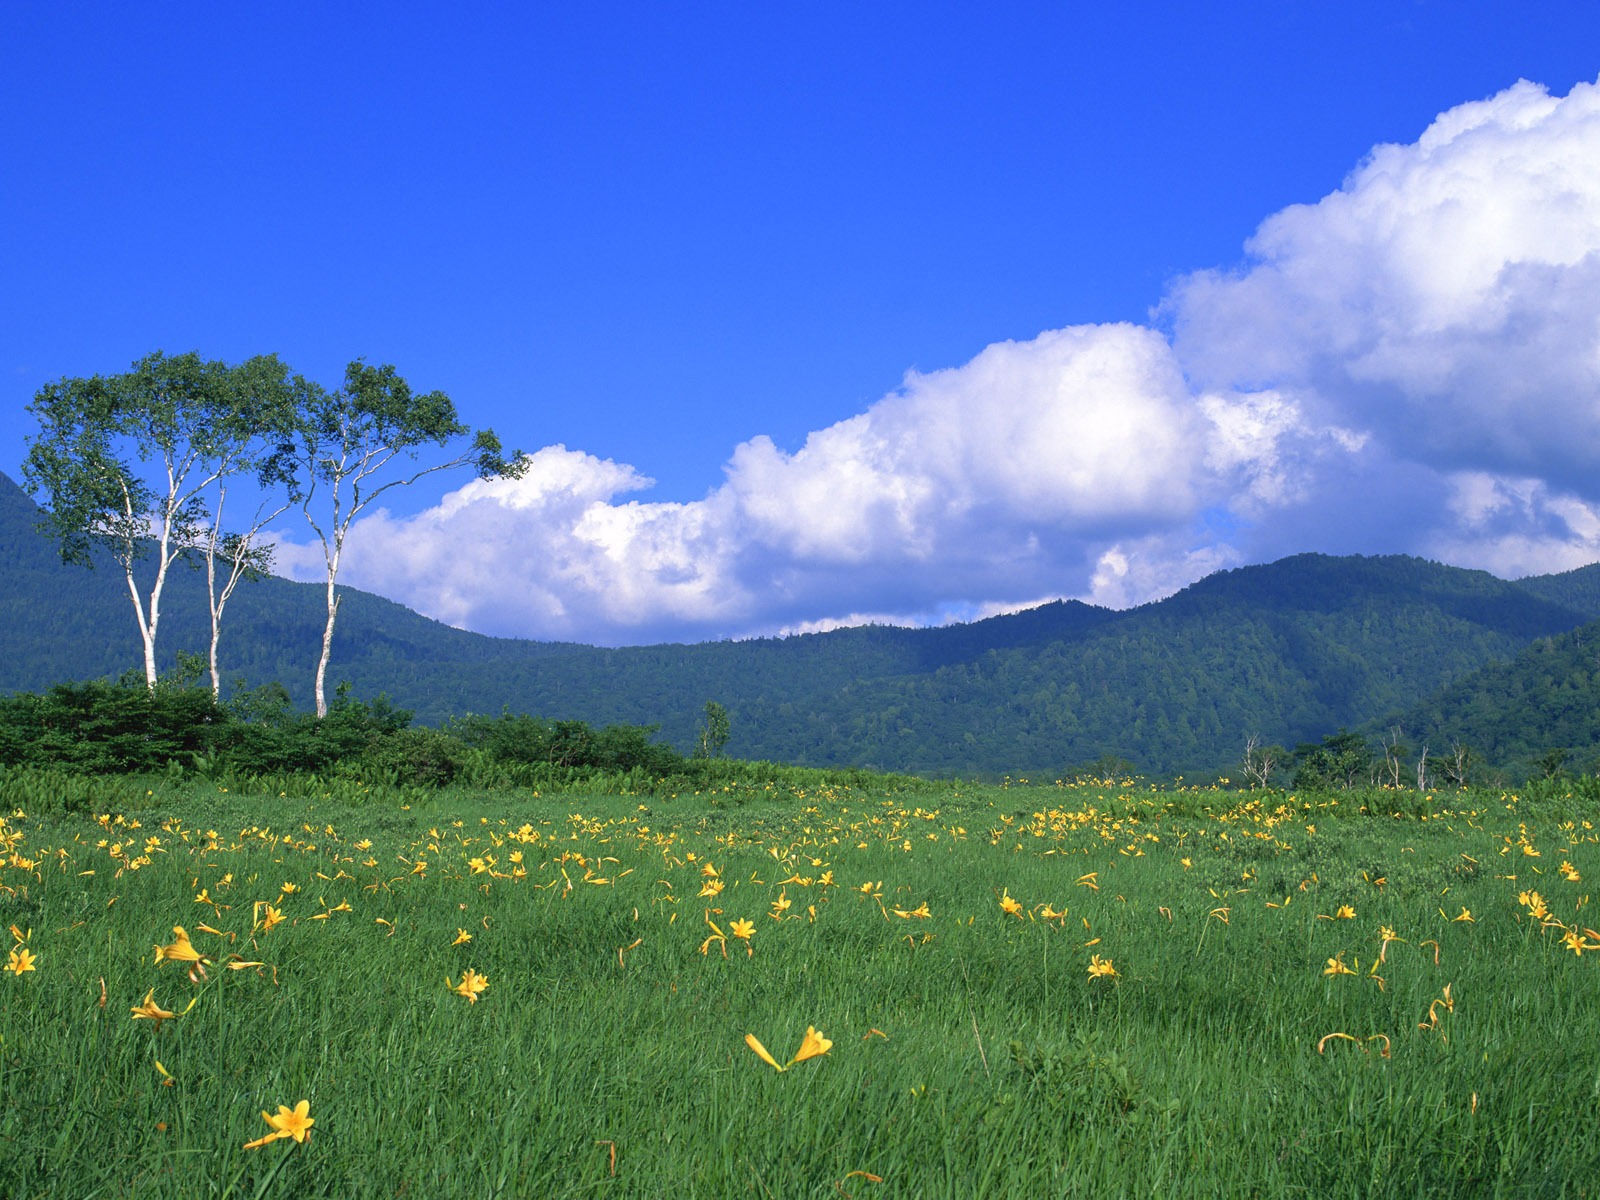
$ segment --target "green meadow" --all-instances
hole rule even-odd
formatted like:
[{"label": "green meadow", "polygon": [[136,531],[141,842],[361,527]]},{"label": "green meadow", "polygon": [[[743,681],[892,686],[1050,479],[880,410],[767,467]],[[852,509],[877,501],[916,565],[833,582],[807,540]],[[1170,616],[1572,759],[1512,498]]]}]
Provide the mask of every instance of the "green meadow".
[{"label": "green meadow", "polygon": [[293,795],[187,780],[90,780],[56,791],[47,772],[1,771],[0,1194],[10,1197],[485,1197],[1588,1196],[1600,1193],[1600,925],[1589,899],[1600,874],[1600,839],[1584,802],[1489,791],[1302,795],[1128,783],[809,787],[783,782],[680,795],[377,789]]}]

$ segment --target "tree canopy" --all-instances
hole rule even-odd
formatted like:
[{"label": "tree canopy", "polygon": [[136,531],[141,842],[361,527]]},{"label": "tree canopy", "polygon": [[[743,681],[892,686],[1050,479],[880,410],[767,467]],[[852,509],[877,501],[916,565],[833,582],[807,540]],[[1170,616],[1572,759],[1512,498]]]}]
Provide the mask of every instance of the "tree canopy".
[{"label": "tree canopy", "polygon": [[[57,541],[63,561],[92,567],[94,547],[104,548],[121,568],[141,636],[146,684],[153,689],[157,679],[156,644],[167,572],[179,558],[202,543],[216,490],[231,476],[253,474],[265,482],[275,469],[277,441],[290,430],[294,418],[293,391],[286,367],[274,356],[259,356],[236,366],[192,352],[171,356],[157,350],[120,375],[62,379],[43,386],[27,409],[40,422],[22,469],[27,486],[45,499],[42,528]],[[134,566],[148,556],[157,560],[154,576],[142,590]]]}]

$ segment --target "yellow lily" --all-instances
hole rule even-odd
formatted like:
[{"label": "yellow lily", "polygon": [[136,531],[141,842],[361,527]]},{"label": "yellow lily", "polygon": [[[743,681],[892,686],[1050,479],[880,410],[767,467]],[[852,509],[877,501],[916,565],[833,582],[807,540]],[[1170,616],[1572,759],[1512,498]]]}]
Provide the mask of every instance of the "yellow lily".
[{"label": "yellow lily", "polygon": [[175,1018],[177,1014],[160,1008],[153,1000],[153,987],[140,1005],[131,1008],[132,1019],[152,1019],[154,1029],[159,1030],[162,1021]]},{"label": "yellow lily", "polygon": [[281,1104],[276,1115],[272,1115],[263,1110],[262,1117],[273,1129],[272,1133],[245,1144],[244,1149],[255,1149],[278,1139],[291,1138],[297,1143],[305,1143],[316,1120],[309,1117],[309,1100],[302,1100],[293,1109]]},{"label": "yellow lily", "polygon": [[747,1046],[765,1062],[781,1073],[801,1062],[826,1054],[833,1047],[833,1042],[813,1027],[809,1026],[798,1050],[788,1063],[781,1065],[753,1034],[747,1034],[745,1038]]}]

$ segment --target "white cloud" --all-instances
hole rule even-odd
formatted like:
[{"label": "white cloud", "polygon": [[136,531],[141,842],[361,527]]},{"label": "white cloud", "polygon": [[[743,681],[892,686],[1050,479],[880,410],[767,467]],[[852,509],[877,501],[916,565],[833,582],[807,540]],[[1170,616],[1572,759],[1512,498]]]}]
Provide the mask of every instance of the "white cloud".
[{"label": "white cloud", "polygon": [[992,557],[984,544],[998,534],[1017,542],[1036,529],[1083,531],[1179,520],[1190,510],[1199,470],[1190,450],[1201,423],[1165,340],[1151,330],[1125,325],[1075,327],[1046,333],[1029,342],[992,344],[964,367],[907,376],[903,387],[859,416],[812,434],[797,454],[785,455],[762,437],[738,447],[728,467],[728,484],[755,537],[799,559],[834,562]]},{"label": "white cloud", "polygon": [[[854,618],[930,621],[1086,587],[1103,547],[1120,538],[1183,528],[1219,491],[1217,464],[1193,449],[1214,436],[1215,426],[1193,399],[1163,336],[1145,327],[1109,325],[1070,328],[988,347],[964,367],[907,376],[902,387],[859,415],[814,433],[791,455],[760,436],[733,449],[723,484],[697,503],[655,503],[623,499],[651,482],[632,468],[557,446],[540,450],[521,479],[470,482],[415,518],[380,512],[361,521],[349,542],[344,579],[397,598],[441,619],[484,631],[607,641],[736,635],[829,627]],[[1230,470],[1242,456],[1232,450],[1216,460]],[[306,557],[290,549],[285,563]]]},{"label": "white cloud", "polygon": [[1479,568],[1507,578],[1573,569],[1600,560],[1600,506],[1566,493],[1557,492],[1541,480],[1508,478],[1480,472],[1463,472],[1453,477],[1448,506],[1456,518],[1454,526],[1440,530],[1428,549],[1430,556],[1461,565]]},{"label": "white cloud", "polygon": [[484,631],[561,638],[592,637],[606,629],[669,628],[675,623],[708,624],[736,615],[741,599],[737,584],[726,577],[727,556],[718,544],[717,504],[644,504],[617,498],[653,485],[633,468],[554,445],[532,455],[522,478],[470,482],[416,517],[397,518],[384,511],[358,521],[348,543],[344,578],[350,583],[393,596],[440,620]]},{"label": "white cloud", "polygon": [[[1041,597],[1072,595],[1119,607],[1162,596],[1217,568],[1302,551],[1410,551],[1511,574],[1568,568],[1600,555],[1600,86],[1580,86],[1564,99],[1522,82],[1496,96],[1444,112],[1412,145],[1379,145],[1333,194],[1271,215],[1247,244],[1242,266],[1177,279],[1157,314],[1171,334],[1131,324],[1075,326],[989,346],[961,367],[908,375],[900,388],[852,418],[813,433],[791,454],[759,436],[732,449],[722,483],[696,503],[633,499],[651,483],[634,468],[555,445],[538,452],[523,480],[469,483],[415,518],[375,514],[352,537],[346,578],[449,621],[490,632],[620,643],[820,629],[867,619],[931,622],[1008,610]],[[303,573],[321,560],[286,544],[279,560]]]},{"label": "white cloud", "polygon": [[1315,204],[1291,206],[1267,219],[1248,244],[1245,270],[1193,274],[1173,286],[1165,305],[1185,369],[1210,388],[1289,388],[1309,400],[1312,419],[1370,430],[1405,458],[1443,470],[1472,469],[1559,477],[1594,494],[1600,433],[1600,86],[1581,85],[1559,100],[1533,84],[1520,83],[1489,99],[1443,113],[1414,145],[1379,145],[1340,189]]},{"label": "white cloud", "polygon": [[1187,539],[1149,537],[1116,544],[1102,553],[1096,562],[1084,599],[1091,603],[1111,608],[1123,609],[1166,597],[1199,578],[1240,563],[1237,553],[1224,543],[1186,549]]}]

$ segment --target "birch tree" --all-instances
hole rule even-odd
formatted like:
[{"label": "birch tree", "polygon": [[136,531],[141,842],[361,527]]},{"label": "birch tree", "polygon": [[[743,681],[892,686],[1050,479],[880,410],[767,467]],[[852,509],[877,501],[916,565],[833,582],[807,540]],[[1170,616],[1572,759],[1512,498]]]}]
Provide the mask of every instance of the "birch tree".
[{"label": "birch tree", "polygon": [[[294,503],[293,495],[284,495],[274,508],[269,501],[258,506],[250,525],[242,532],[224,530],[223,519],[227,488],[219,486],[215,505],[200,548],[205,568],[210,615],[209,672],[213,697],[220,700],[221,682],[219,650],[224,609],[240,582],[264,577],[270,572],[274,546],[258,541],[262,530],[273,520],[289,509]],[[219,562],[227,571],[219,586]]]},{"label": "birch tree", "polygon": [[[333,392],[305,383],[298,401],[300,413],[292,451],[302,475],[300,502],[307,523],[320,542],[326,567],[326,618],[315,675],[316,716],[327,716],[326,677],[341,598],[337,584],[347,540],[354,521],[386,492],[437,472],[472,466],[479,476],[520,475],[524,467],[520,452],[504,457],[497,437],[487,429],[475,433],[459,420],[453,402],[442,390],[416,395],[392,365],[373,367],[358,359],[347,366],[343,386]],[[450,455],[427,463],[419,455],[430,446]]]},{"label": "birch tree", "polygon": [[[61,379],[42,387],[27,410],[39,420],[39,434],[30,438],[22,475],[30,491],[45,498],[42,531],[58,540],[63,561],[93,567],[96,549],[106,552],[122,571],[139,630],[146,684],[153,689],[157,679],[156,649],[163,594],[172,566],[196,544],[208,520],[207,490],[249,467],[267,412],[281,412],[288,396],[287,371],[274,355],[255,358],[237,367],[188,353],[170,357],[159,351],[133,364],[128,374]],[[153,579],[142,589],[137,567],[150,556],[155,560]]]}]

